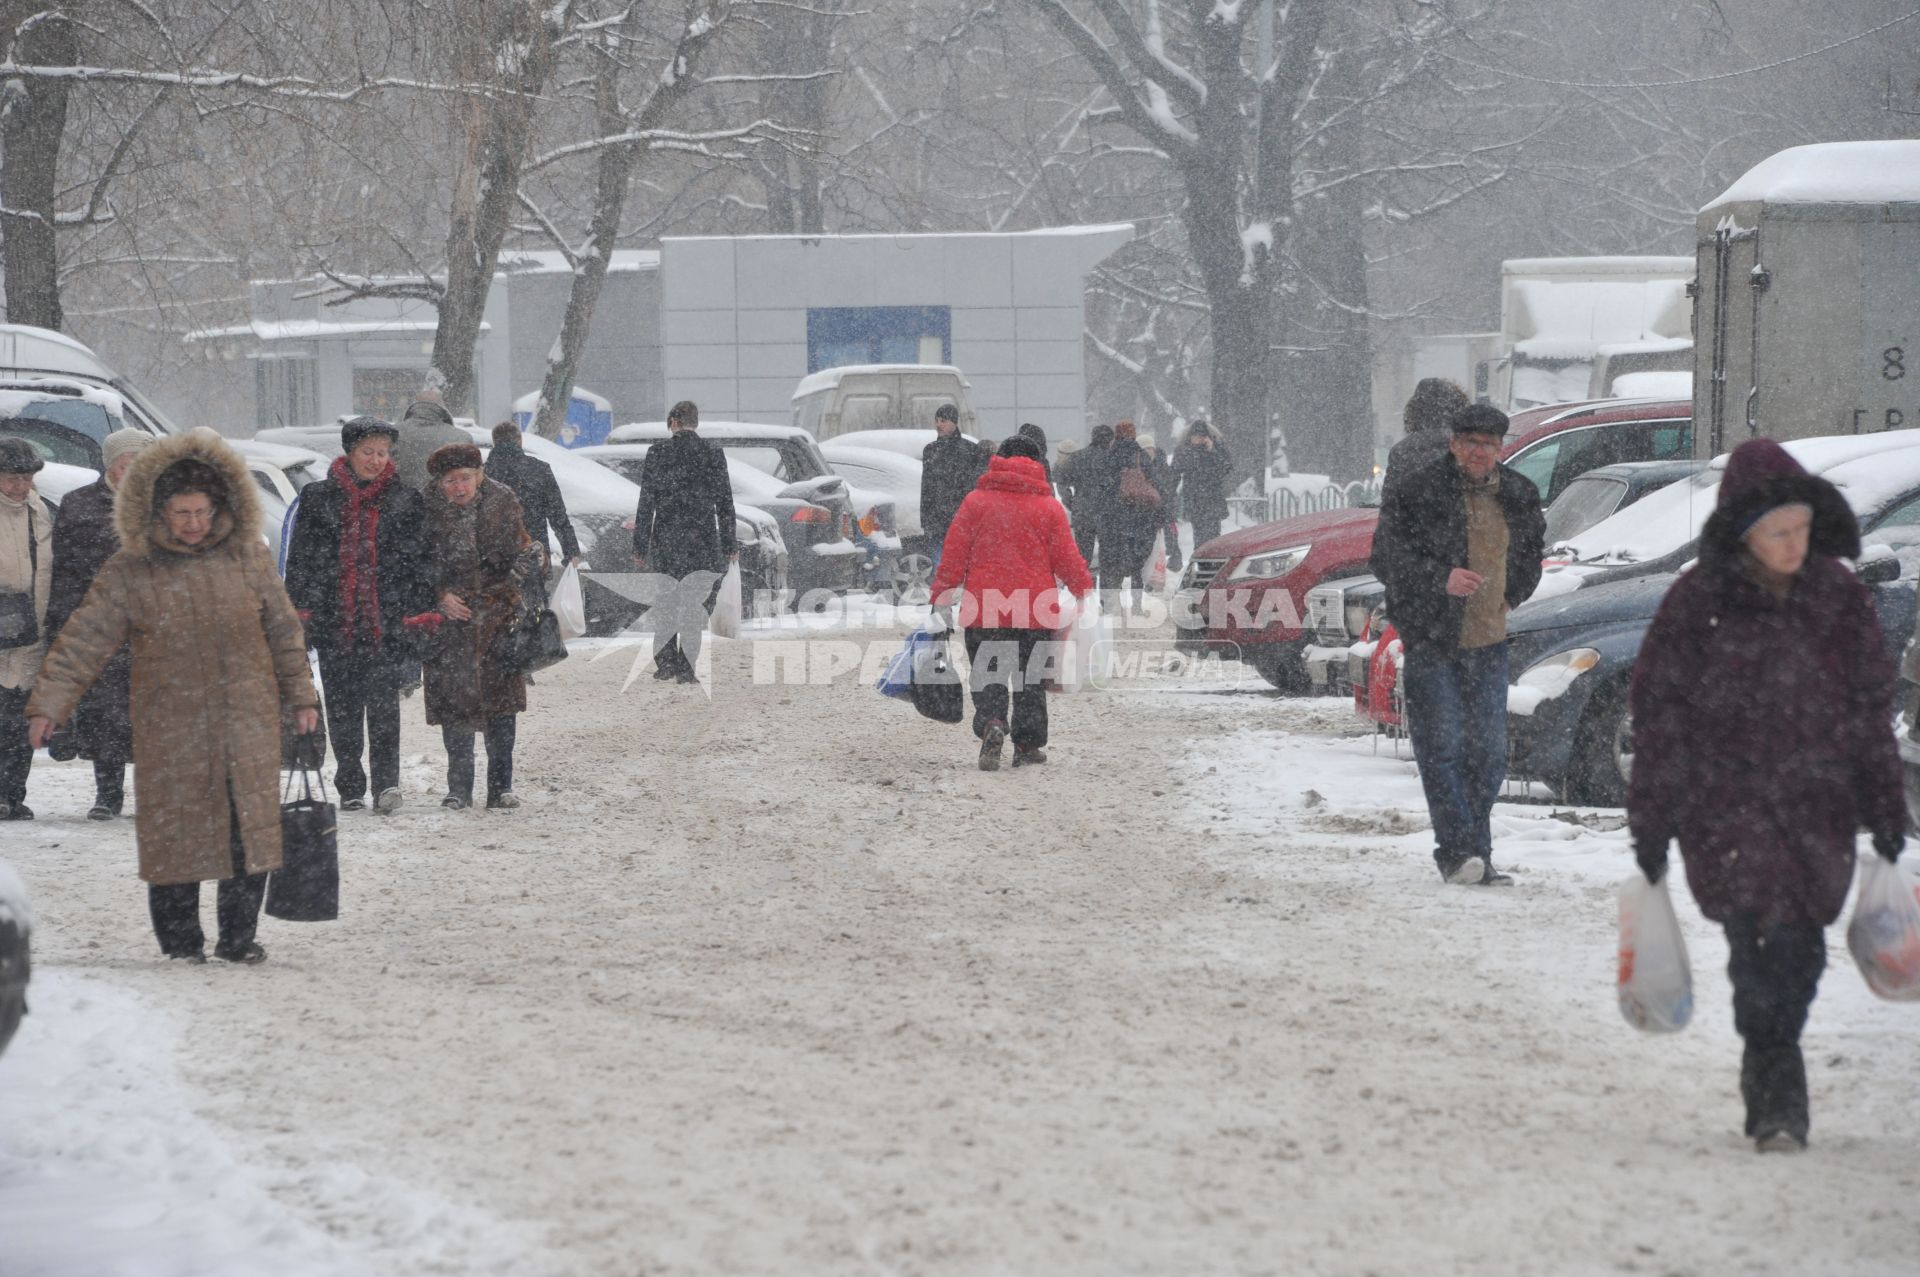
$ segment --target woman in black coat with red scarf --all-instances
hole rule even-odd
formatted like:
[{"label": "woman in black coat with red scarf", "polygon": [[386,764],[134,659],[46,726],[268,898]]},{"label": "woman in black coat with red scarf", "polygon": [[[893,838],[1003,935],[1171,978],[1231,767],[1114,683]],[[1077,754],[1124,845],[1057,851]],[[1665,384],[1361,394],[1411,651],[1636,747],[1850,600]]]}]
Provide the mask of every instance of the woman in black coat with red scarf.
[{"label": "woman in black coat with red scarf", "polygon": [[336,759],[335,781],[344,811],[365,808],[369,776],[362,762],[363,745],[369,747],[375,810],[387,815],[399,806],[399,695],[416,659],[403,620],[433,607],[421,495],[398,482],[390,451],[399,434],[391,424],[360,416],[342,426],[343,457],[335,460],[326,478],[302,491],[288,555],[286,586],[306,628],[307,642],[318,654],[328,729]]},{"label": "woman in black coat with red scarf", "polygon": [[1896,673],[1868,591],[1842,559],[1859,557],[1859,533],[1851,510],[1832,484],[1808,474],[1778,443],[1755,439],[1733,451],[1700,541],[1699,563],[1671,587],[1640,650],[1630,698],[1636,750],[1627,803],[1636,856],[1650,882],[1665,874],[1668,842],[1678,838],[1689,885],[1704,915],[1726,928],[1736,1027],[1746,1043],[1741,1077],[1747,1133],[1763,1151],[1804,1148],[1809,1124],[1806,1074],[1799,1041],[1825,962],[1824,928],[1840,915],[1853,874],[1857,831],[1867,829],[1877,852],[1892,861],[1901,851],[1906,820],[1899,755],[1891,727]]}]

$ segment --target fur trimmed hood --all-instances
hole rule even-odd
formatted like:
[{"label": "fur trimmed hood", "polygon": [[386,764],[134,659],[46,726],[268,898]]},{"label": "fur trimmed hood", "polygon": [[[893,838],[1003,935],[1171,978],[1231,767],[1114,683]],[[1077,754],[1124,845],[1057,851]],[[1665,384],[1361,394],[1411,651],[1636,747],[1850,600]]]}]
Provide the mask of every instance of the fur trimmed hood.
[{"label": "fur trimmed hood", "polygon": [[145,557],[158,549],[181,554],[189,551],[168,541],[163,526],[157,525],[158,512],[154,508],[154,490],[161,475],[177,462],[191,458],[206,463],[224,484],[224,511],[216,517],[212,531],[200,552],[231,542],[248,543],[260,538],[264,519],[261,506],[246,460],[214,430],[203,427],[157,439],[139,454],[118,489],[115,504],[115,524],[124,552]]}]

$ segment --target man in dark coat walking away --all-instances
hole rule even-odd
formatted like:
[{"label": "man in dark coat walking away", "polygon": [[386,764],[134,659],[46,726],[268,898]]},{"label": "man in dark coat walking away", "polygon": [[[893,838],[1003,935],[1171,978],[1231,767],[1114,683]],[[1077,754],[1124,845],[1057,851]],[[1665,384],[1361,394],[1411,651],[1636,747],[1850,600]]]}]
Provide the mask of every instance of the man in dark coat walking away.
[{"label": "man in dark coat walking away", "polygon": [[1689,885],[1704,915],[1727,930],[1736,1029],[1745,1041],[1740,1085],[1746,1108],[1746,1133],[1762,1151],[1804,1148],[1809,1128],[1807,1081],[1799,1040],[1825,963],[1824,928],[1839,917],[1854,872],[1856,831],[1869,829],[1877,853],[1893,862],[1902,850],[1906,823],[1900,756],[1891,723],[1896,680],[1870,593],[1842,559],[1860,556],[1860,533],[1846,500],[1771,440],[1752,440],[1733,450],[1700,541],[1698,563],[1671,586],[1640,649],[1629,699],[1636,747],[1627,808],[1637,861],[1651,883],[1666,872],[1669,842],[1678,838]]},{"label": "man in dark coat walking away", "polygon": [[1403,409],[1403,422],[1406,433],[1389,451],[1382,491],[1383,506],[1389,492],[1414,473],[1447,455],[1451,439],[1450,423],[1455,415],[1469,406],[1470,398],[1458,385],[1444,378],[1428,377],[1419,382]]},{"label": "man in dark coat walking away", "polygon": [[988,467],[989,453],[959,433],[957,408],[943,403],[936,412],[934,425],[938,437],[923,448],[920,505],[922,528],[932,548],[933,563],[937,567],[947,532],[962,502]]},{"label": "man in dark coat walking away", "polygon": [[335,783],[344,811],[363,810],[369,790],[369,775],[361,760],[367,749],[374,810],[389,815],[399,806],[400,689],[410,678],[416,657],[404,619],[435,607],[422,496],[399,482],[389,452],[398,434],[394,426],[377,418],[355,417],[342,425],[343,456],[333,462],[327,477],[303,490],[289,548],[285,585],[305,627],[306,641],[318,654],[328,732],[336,759]]},{"label": "man in dark coat walking away", "polygon": [[[634,530],[634,557],[643,569],[680,579],[700,570],[723,575],[738,555],[731,484],[722,451],[697,435],[699,412],[693,401],[680,401],[668,413],[669,439],[649,448],[643,462]],[[698,651],[683,652],[677,635],[655,635],[656,679],[697,683],[694,662]],[[721,584],[716,581],[707,597],[705,608],[710,612]]]},{"label": "man in dark coat walking away", "polygon": [[[103,565],[121,548],[114,513],[115,494],[128,469],[154,437],[141,430],[128,428],[110,433],[102,445],[104,470],[100,480],[65,496],[53,532],[53,576],[48,611],[48,636],[55,639],[83,599]],[[120,815],[124,807],[126,768],[133,756],[130,702],[131,652],[123,646],[79,701],[69,727],[78,756],[91,760],[97,793],[87,819],[106,822]]]},{"label": "man in dark coat walking away", "polygon": [[471,443],[473,439],[454,422],[452,416],[442,404],[437,390],[422,391],[420,398],[410,405],[396,428],[398,437],[392,449],[392,458],[400,483],[416,492],[423,491],[431,481],[427,465],[427,458],[442,446]]},{"label": "man in dark coat walking away", "polygon": [[1099,454],[1092,480],[1098,526],[1099,558],[1098,585],[1107,611],[1116,615],[1129,609],[1126,583],[1131,580],[1138,598],[1131,609],[1144,614],[1147,569],[1155,537],[1163,528],[1170,472],[1138,446],[1136,425],[1129,420],[1116,424],[1114,442]]},{"label": "man in dark coat walking away", "polygon": [[1410,732],[1437,841],[1434,856],[1443,881],[1458,885],[1510,885],[1511,877],[1494,869],[1491,850],[1490,812],[1506,773],[1507,613],[1530,596],[1540,580],[1545,525],[1537,487],[1524,476],[1498,461],[1509,419],[1491,406],[1474,404],[1452,418],[1449,454],[1413,472],[1384,504],[1373,542],[1370,568],[1385,584],[1387,613],[1398,631],[1406,652],[1403,673]]},{"label": "man in dark coat walking away", "polygon": [[1093,427],[1087,447],[1062,460],[1058,473],[1059,482],[1067,489],[1066,498],[1074,537],[1085,561],[1092,565],[1096,554],[1101,507],[1099,485],[1101,458],[1114,439],[1114,427],[1103,424]]},{"label": "man in dark coat walking away", "polygon": [[511,421],[502,421],[492,428],[493,446],[484,469],[486,477],[506,485],[520,499],[523,523],[534,544],[546,551],[549,546],[549,529],[560,547],[563,563],[581,563],[581,550],[551,466],[525,452],[521,429]]},{"label": "man in dark coat walking away", "polygon": [[1179,488],[1181,512],[1192,527],[1193,548],[1196,555],[1205,543],[1218,537],[1228,512],[1227,494],[1232,474],[1232,457],[1225,440],[1203,420],[1196,420],[1190,425],[1173,458],[1172,469]]}]

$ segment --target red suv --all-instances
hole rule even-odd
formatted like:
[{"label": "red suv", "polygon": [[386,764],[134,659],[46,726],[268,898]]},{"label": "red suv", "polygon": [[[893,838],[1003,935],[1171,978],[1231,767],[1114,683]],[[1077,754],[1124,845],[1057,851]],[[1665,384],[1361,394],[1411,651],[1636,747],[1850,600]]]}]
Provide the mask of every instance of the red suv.
[{"label": "red suv", "polygon": [[[1364,632],[1367,608],[1349,618],[1339,591],[1315,590],[1323,583],[1367,574],[1377,508],[1355,507],[1298,516],[1231,532],[1196,548],[1175,600],[1176,647],[1183,651],[1242,659],[1282,691],[1305,691],[1326,679],[1329,665],[1344,671],[1348,646]],[[1502,460],[1534,481],[1548,504],[1580,473],[1615,462],[1670,459],[1691,456],[1691,401],[1616,399],[1536,407],[1514,415]]]}]

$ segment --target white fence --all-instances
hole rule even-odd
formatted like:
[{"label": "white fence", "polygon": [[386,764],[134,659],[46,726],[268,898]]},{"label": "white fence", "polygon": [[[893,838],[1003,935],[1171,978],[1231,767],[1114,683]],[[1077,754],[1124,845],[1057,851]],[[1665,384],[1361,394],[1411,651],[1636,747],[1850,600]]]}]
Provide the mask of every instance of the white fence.
[{"label": "white fence", "polygon": [[1329,510],[1378,504],[1381,484],[1376,480],[1362,480],[1345,483],[1328,483],[1315,487],[1279,486],[1263,496],[1238,495],[1228,499],[1235,522],[1250,524],[1277,520]]}]

